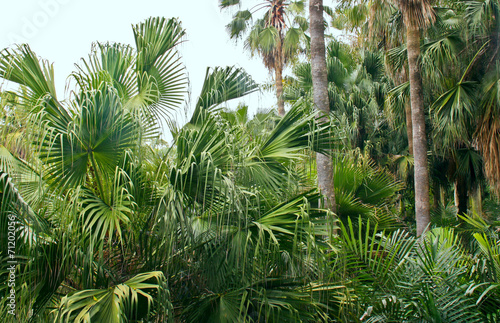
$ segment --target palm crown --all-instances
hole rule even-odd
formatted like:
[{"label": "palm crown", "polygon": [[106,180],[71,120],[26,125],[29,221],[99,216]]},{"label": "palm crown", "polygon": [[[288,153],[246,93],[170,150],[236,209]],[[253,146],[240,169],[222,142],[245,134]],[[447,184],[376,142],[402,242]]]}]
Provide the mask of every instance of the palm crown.
[{"label": "palm crown", "polygon": [[[256,53],[262,58],[265,65],[270,71],[274,71],[275,75],[276,93],[278,101],[278,112],[280,116],[284,115],[283,88],[282,81],[283,70],[289,61],[296,58],[301,49],[300,45],[306,38],[304,33],[308,28],[307,20],[300,15],[304,13],[304,5],[303,1],[266,0],[256,5],[251,10],[240,10],[233,16],[233,20],[226,26],[231,38],[237,39],[246,35],[245,46],[252,54]],[[240,5],[240,1],[221,1],[219,5],[223,8]],[[253,21],[255,15],[259,12],[263,12],[263,17]]]}]

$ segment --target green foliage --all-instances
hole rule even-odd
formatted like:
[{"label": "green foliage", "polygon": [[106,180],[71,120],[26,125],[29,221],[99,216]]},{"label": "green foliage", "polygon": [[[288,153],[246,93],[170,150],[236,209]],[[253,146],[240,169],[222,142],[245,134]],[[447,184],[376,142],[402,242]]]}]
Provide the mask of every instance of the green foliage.
[{"label": "green foliage", "polygon": [[380,229],[394,229],[400,226],[395,217],[395,210],[391,210],[390,206],[395,204],[398,192],[403,189],[403,185],[398,181],[388,172],[375,166],[373,162],[346,156],[342,159],[335,160],[334,165],[335,174],[337,174],[334,184],[338,209],[337,213],[343,219],[360,215],[365,219],[369,219],[378,225]]},{"label": "green foliage", "polygon": [[[168,296],[165,284],[165,278],[161,272],[153,272],[151,273],[143,273],[136,276],[119,285],[111,287],[106,290],[85,290],[74,293],[64,297],[61,301],[56,321],[65,322],[119,322],[143,319],[145,314],[150,312],[154,302],[160,310],[155,313],[159,319],[161,316],[166,321],[172,321],[172,306],[168,300]],[[152,279],[156,279],[157,283],[146,282]]]},{"label": "green foliage", "polygon": [[[400,219],[412,205],[405,204],[411,194],[413,158],[407,154],[404,127],[408,89],[404,76],[406,50],[395,31],[375,30],[385,23],[400,27],[403,17],[395,5],[342,2],[338,10],[324,9],[338,23],[351,24],[352,30],[371,29],[370,34],[383,35],[379,49],[357,48],[333,40],[327,46],[327,72],[331,110],[329,122],[319,123],[310,103],[312,80],[309,62],[293,65],[294,78],[287,79],[285,93],[292,106],[283,118],[268,110],[251,117],[245,104],[232,111],[222,108],[224,103],[258,90],[250,75],[238,67],[209,68],[189,123],[175,129],[171,148],[160,139],[160,120],[182,104],[187,80],[176,48],[186,34],[176,19],[151,18],[133,27],[135,47],[119,44],[95,44],[89,56],[77,65],[71,79],[77,87],[64,102],[56,98],[52,65],[38,58],[26,44],[1,52],[0,77],[21,85],[19,91],[0,95],[0,241],[0,279],[6,282],[10,274],[6,247],[12,239],[7,233],[15,226],[17,315],[20,320],[36,322],[123,322],[127,321],[246,322],[496,322],[500,316],[500,255],[496,204],[488,194],[484,214],[461,215],[457,221],[455,208],[448,200],[450,181],[463,180],[468,190],[494,191],[483,183],[483,169],[494,175],[498,136],[498,63],[493,30],[498,26],[498,1],[449,3],[449,10],[437,10],[436,22],[425,33],[422,48],[422,65],[428,105],[434,170],[437,190],[434,228],[418,239],[412,236],[411,219]],[[233,38],[249,30],[248,47],[263,54],[272,54],[280,40],[290,63],[308,27],[303,1],[264,1],[264,8],[275,8],[253,22],[254,10],[239,10],[228,27]],[[334,161],[337,215],[318,206],[322,197],[316,189],[313,153],[328,154]],[[8,318],[7,284],[0,285],[0,315]],[[280,9],[286,10],[294,19],[278,20]],[[220,1],[222,8],[239,5],[241,1]],[[493,223],[481,217],[488,212]]]},{"label": "green foliage", "polygon": [[[6,232],[8,218],[14,218],[18,231],[19,254],[26,256],[16,269],[19,281],[25,281],[16,290],[19,300],[18,314],[29,320],[105,322],[140,320],[206,319],[234,321],[239,318],[278,320],[315,320],[321,307],[309,294],[307,277],[316,280],[318,268],[312,257],[326,246],[324,239],[331,229],[325,220],[331,216],[317,205],[320,196],[312,187],[305,171],[297,172],[310,152],[326,152],[334,140],[326,124],[316,124],[314,114],[306,101],[298,101],[282,120],[268,112],[248,121],[247,110],[242,109],[233,117],[217,108],[223,103],[255,91],[257,86],[245,71],[233,67],[209,69],[191,121],[176,132],[174,147],[165,149],[158,139],[157,117],[178,106],[185,79],[174,48],[185,34],[176,20],[153,18],[133,27],[137,49],[119,44],[97,44],[72,75],[77,89],[68,100],[59,102],[51,90],[48,63],[39,61],[27,46],[5,51],[0,62],[2,76],[24,86],[13,107],[27,109],[26,130],[31,155],[26,162],[2,146],[0,169],[2,189],[1,230]],[[7,303],[2,300],[2,315],[8,311]],[[182,305],[182,311],[173,311],[174,305]],[[22,79],[22,75],[29,73],[33,78]],[[3,265],[2,277],[9,273]]]}]

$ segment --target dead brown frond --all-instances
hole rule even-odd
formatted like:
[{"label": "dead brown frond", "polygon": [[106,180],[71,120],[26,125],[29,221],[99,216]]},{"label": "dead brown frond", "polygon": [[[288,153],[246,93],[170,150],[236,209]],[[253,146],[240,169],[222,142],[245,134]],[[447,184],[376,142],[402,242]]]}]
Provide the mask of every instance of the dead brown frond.
[{"label": "dead brown frond", "polygon": [[485,173],[492,188],[496,195],[500,197],[500,118],[490,113],[483,117],[476,133],[478,146],[484,159],[484,163]]}]

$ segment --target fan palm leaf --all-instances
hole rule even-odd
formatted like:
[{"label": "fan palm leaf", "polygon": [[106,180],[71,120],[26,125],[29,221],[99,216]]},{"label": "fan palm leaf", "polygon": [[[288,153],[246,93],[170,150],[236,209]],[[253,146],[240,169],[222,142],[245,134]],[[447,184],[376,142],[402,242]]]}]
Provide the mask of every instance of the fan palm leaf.
[{"label": "fan palm leaf", "polygon": [[145,319],[154,311],[157,316],[169,321],[172,321],[172,306],[168,300],[168,290],[166,286],[166,280],[162,272],[150,272],[140,274],[122,283],[105,290],[85,290],[76,292],[66,296],[61,300],[57,314],[57,320],[64,322],[120,322],[132,320]]}]

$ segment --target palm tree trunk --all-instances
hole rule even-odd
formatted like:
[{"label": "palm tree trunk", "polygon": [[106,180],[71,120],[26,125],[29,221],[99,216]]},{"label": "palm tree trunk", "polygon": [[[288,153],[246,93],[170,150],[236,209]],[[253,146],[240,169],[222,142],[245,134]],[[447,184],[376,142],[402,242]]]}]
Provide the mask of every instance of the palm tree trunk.
[{"label": "palm tree trunk", "polygon": [[480,185],[473,191],[472,196],[471,202],[472,206],[472,210],[474,213],[479,215],[482,216],[482,189]]},{"label": "palm tree trunk", "polygon": [[459,216],[460,215],[467,214],[468,204],[468,195],[466,183],[463,177],[459,176],[455,181],[454,183],[455,195],[455,206],[457,207]]},{"label": "palm tree trunk", "polygon": [[423,97],[422,81],[418,59],[420,54],[420,33],[419,29],[411,24],[407,24],[407,47],[409,70],[411,111],[414,159],[415,179],[415,213],[417,228],[417,236],[420,236],[426,229],[430,221],[429,181],[427,158],[427,143]]},{"label": "palm tree trunk", "polygon": [[275,67],[275,78],[276,94],[278,106],[278,114],[283,117],[285,114],[283,95],[283,77],[282,79],[283,65],[282,41],[282,37],[280,35],[280,41],[278,41],[277,47],[276,51],[277,51]]},{"label": "palm tree trunk", "polygon": [[[319,121],[327,121],[327,114],[330,112],[328,94],[328,85],[326,67],[323,10],[323,0],[311,0],[309,5],[310,17],[311,49],[311,62],[313,86],[313,97],[316,107],[323,115]],[[331,158],[327,156],[317,153],[317,168],[318,186],[325,199],[325,206],[335,213],[336,207],[333,177],[333,167]]]}]

